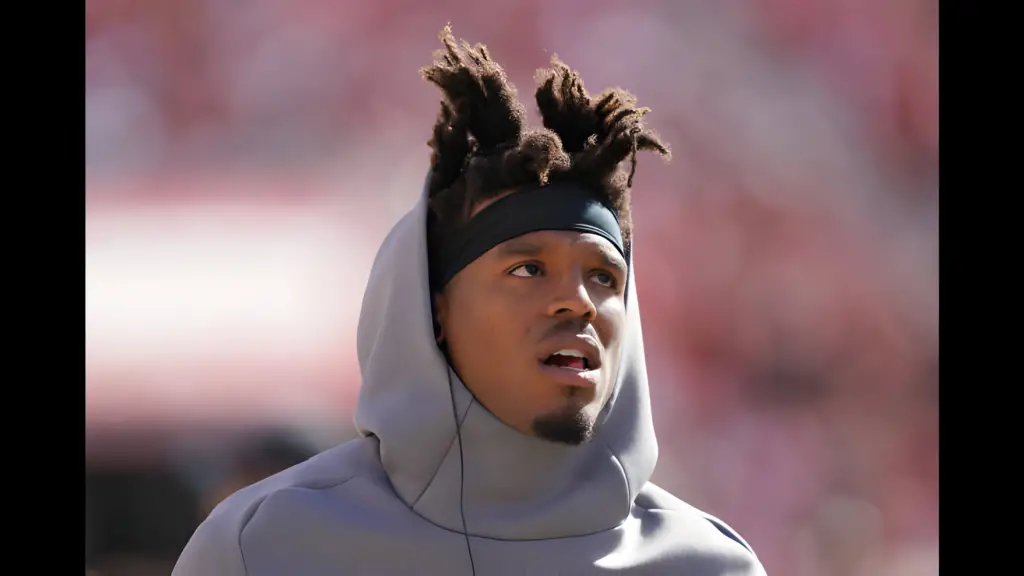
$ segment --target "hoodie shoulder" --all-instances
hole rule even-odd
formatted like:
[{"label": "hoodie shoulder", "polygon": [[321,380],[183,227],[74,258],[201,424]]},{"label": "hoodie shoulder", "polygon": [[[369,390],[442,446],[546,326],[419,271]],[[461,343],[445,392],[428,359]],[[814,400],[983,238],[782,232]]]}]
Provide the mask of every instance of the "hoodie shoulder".
[{"label": "hoodie shoulder", "polygon": [[652,483],[648,483],[641,491],[636,500],[637,505],[649,512],[677,518],[681,537],[687,538],[690,545],[694,545],[709,552],[716,551],[726,552],[732,561],[732,570],[728,573],[746,576],[765,576],[765,571],[752,548],[737,532],[721,520],[688,504]]},{"label": "hoodie shoulder", "polygon": [[341,484],[356,477],[374,475],[379,464],[374,441],[367,438],[360,438],[321,453],[306,461],[232,494],[217,506],[196,530],[180,555],[171,576],[244,576],[247,572],[241,544],[243,532],[262,504],[273,494],[293,488],[324,488]]},{"label": "hoodie shoulder", "polygon": [[226,501],[212,512],[209,517],[200,524],[181,553],[172,572],[172,576],[244,576],[246,572],[244,561],[241,553],[240,540],[241,531],[258,506],[258,502],[241,514]]}]

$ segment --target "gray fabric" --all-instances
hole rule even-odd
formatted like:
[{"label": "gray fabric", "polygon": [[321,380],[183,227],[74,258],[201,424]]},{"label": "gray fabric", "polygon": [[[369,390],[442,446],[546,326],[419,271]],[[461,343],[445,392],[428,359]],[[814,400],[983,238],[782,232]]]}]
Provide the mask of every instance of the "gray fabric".
[{"label": "gray fabric", "polygon": [[[652,422],[638,306],[632,274],[627,292],[628,328],[615,392],[602,413],[593,441],[580,447],[556,445],[519,434],[481,407],[449,368],[434,340],[429,293],[426,242],[426,194],[395,227],[382,244],[372,269],[363,302],[357,338],[363,383],[354,420],[363,437],[325,452],[300,465],[236,493],[220,505],[198,529],[179,559],[174,576],[393,574],[472,574],[460,510],[460,497],[477,574],[684,574],[692,576],[763,575],[763,569],[745,543],[730,528],[647,482],[657,461],[657,445]],[[462,420],[463,466],[456,434],[455,413]]]}]

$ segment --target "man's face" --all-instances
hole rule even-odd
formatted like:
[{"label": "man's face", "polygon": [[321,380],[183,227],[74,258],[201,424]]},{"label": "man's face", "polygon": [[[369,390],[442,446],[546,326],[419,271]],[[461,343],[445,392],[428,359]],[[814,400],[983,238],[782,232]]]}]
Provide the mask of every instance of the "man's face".
[{"label": "man's face", "polygon": [[441,339],[446,343],[453,366],[478,401],[502,421],[523,433],[566,444],[581,444],[590,438],[597,415],[609,397],[617,377],[621,342],[626,318],[624,296],[627,278],[627,264],[612,243],[596,235],[569,231],[541,231],[524,235],[496,246],[458,273],[435,300]]}]

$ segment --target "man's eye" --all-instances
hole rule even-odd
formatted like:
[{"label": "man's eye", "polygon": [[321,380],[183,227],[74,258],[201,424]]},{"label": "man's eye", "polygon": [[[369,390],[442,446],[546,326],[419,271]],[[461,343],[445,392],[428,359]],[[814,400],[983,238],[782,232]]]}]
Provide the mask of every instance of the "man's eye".
[{"label": "man's eye", "polygon": [[540,275],[541,271],[540,267],[535,264],[524,264],[515,268],[508,273],[511,275],[521,277],[531,277]]},{"label": "man's eye", "polygon": [[593,276],[594,280],[603,286],[610,287],[614,287],[615,283],[615,278],[611,274],[604,272],[596,272]]}]

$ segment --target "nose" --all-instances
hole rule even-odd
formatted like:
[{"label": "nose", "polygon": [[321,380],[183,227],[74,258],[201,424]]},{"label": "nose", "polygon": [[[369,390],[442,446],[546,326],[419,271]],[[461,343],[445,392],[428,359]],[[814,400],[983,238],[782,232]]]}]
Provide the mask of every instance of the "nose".
[{"label": "nose", "polygon": [[549,315],[557,317],[577,317],[592,320],[596,315],[596,308],[587,290],[582,274],[566,274],[557,284],[555,296],[549,306]]}]

